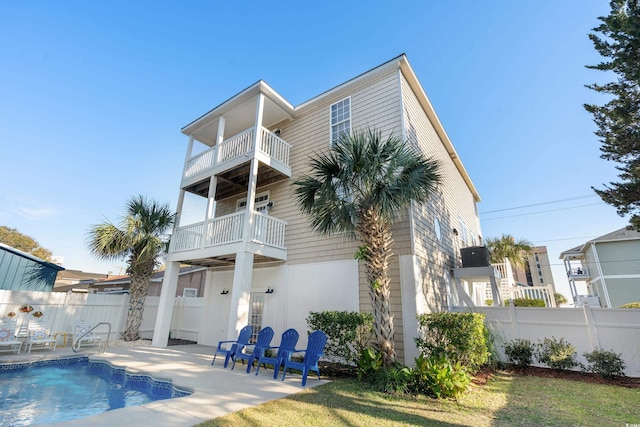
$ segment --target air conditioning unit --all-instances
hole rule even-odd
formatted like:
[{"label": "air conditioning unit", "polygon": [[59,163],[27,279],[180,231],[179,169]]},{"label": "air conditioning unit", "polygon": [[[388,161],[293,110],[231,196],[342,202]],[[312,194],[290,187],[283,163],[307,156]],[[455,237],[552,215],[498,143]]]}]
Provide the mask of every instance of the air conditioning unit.
[{"label": "air conditioning unit", "polygon": [[461,248],[460,251],[462,260],[462,264],[463,268],[481,267],[485,267],[490,266],[490,254],[488,248],[485,246],[470,246],[472,247]]}]

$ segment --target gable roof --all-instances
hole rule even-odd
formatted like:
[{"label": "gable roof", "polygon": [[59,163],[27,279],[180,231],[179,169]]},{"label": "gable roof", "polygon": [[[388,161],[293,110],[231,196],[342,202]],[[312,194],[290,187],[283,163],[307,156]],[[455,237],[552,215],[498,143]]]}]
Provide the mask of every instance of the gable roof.
[{"label": "gable roof", "polygon": [[562,259],[571,254],[578,254],[583,253],[586,248],[592,243],[596,243],[611,242],[629,240],[640,240],[640,232],[630,228],[624,227],[614,231],[595,238],[586,242],[583,244],[570,249],[566,250],[561,253],[559,258]]}]

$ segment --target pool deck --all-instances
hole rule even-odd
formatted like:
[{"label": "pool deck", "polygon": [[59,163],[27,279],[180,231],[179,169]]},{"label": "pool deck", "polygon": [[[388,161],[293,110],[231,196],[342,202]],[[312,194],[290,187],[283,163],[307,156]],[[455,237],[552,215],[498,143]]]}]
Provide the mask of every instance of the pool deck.
[{"label": "pool deck", "polygon": [[97,354],[92,350],[73,353],[69,347],[60,348],[53,352],[46,350],[40,350],[27,354],[0,354],[0,364],[30,360],[67,357],[80,354],[89,355],[91,359],[108,360],[113,366],[126,367],[128,372],[136,373],[141,372],[162,380],[170,379],[179,388],[194,392],[190,396],[153,402],[135,407],[124,408],[85,418],[59,423],[46,424],[46,426],[75,426],[151,425],[155,427],[166,426],[189,426],[269,401],[287,396],[324,383],[315,376],[309,375],[306,387],[301,387],[301,376],[296,374],[288,375],[285,381],[273,380],[273,369],[261,369],[258,376],[254,375],[255,368],[247,375],[245,365],[237,364],[235,370],[223,368],[224,358],[216,357],[216,363],[212,367],[211,362],[215,348],[201,345],[184,345],[164,348],[148,347],[111,347],[103,354]]}]

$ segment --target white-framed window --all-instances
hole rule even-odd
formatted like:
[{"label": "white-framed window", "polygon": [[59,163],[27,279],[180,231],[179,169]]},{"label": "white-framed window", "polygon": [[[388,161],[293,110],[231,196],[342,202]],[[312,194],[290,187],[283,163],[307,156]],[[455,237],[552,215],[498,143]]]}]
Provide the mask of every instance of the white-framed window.
[{"label": "white-framed window", "polygon": [[467,229],[466,224],[461,216],[459,216],[459,229],[461,242],[465,245],[469,244],[468,243]]},{"label": "white-framed window", "polygon": [[351,121],[350,100],[350,96],[335,103],[330,106],[331,128],[331,145],[336,143],[342,133],[349,133],[351,130]]},{"label": "white-framed window", "polygon": [[188,297],[193,298],[197,297],[197,293],[198,289],[196,288],[184,288],[183,291],[183,297]]},{"label": "white-framed window", "polygon": [[442,231],[440,222],[438,218],[436,216],[434,219],[434,230],[438,241],[442,241]]},{"label": "white-framed window", "polygon": [[[258,212],[268,213],[266,208],[269,202],[269,197],[270,195],[268,191],[266,192],[256,194],[255,201],[254,210]],[[236,212],[241,211],[246,209],[247,199],[243,198],[244,199],[238,199],[236,203]]]}]

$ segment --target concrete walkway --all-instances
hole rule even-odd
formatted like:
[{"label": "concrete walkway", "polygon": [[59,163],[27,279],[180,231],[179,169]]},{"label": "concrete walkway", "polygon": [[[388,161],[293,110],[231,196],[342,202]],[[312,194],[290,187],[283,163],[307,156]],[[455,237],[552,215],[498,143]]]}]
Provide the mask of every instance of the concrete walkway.
[{"label": "concrete walkway", "polygon": [[[145,347],[112,347],[105,353],[98,355],[90,355],[90,359],[100,359],[109,361],[113,366],[126,367],[128,372],[136,373],[141,372],[161,380],[171,379],[175,386],[194,392],[190,396],[153,402],[139,406],[119,409],[90,417],[61,423],[45,424],[49,426],[75,426],[151,425],[155,427],[166,426],[189,426],[233,412],[286,396],[326,382],[310,375],[305,388],[301,387],[301,376],[296,374],[288,375],[284,382],[273,379],[273,369],[261,369],[258,376],[254,375],[255,367],[250,374],[246,374],[246,365],[237,364],[235,370],[223,369],[224,358],[217,357],[215,366],[210,366],[215,348],[201,345],[186,345],[165,348]],[[69,348],[62,348],[52,352],[45,350],[26,355],[0,356],[0,363],[74,355]]]}]

